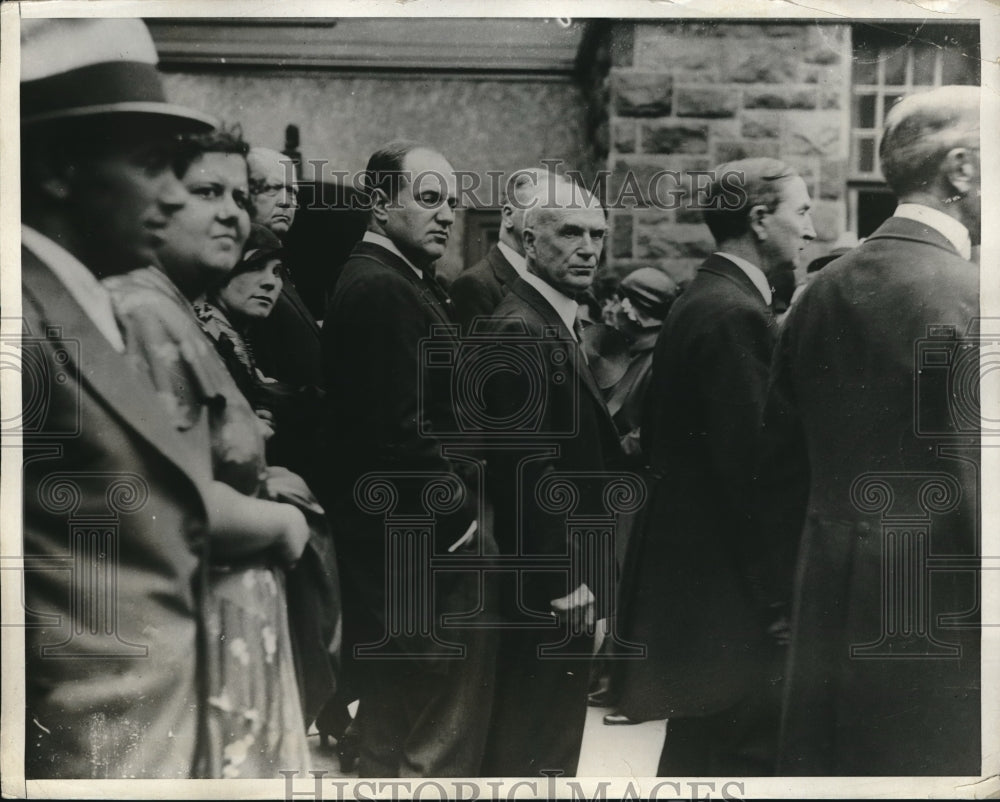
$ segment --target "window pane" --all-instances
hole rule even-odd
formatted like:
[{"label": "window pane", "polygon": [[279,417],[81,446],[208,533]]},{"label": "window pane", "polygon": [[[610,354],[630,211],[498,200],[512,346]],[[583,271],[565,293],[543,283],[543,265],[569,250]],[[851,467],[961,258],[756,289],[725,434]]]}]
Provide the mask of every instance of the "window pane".
[{"label": "window pane", "polygon": [[913,85],[929,86],[933,84],[935,63],[937,50],[925,46],[917,47],[914,51]]},{"label": "window pane", "polygon": [[876,95],[870,94],[868,95],[860,95],[855,97],[855,112],[853,126],[857,128],[875,128],[876,124]]},{"label": "window pane", "polygon": [[908,54],[908,49],[904,48],[894,48],[890,50],[882,50],[885,69],[885,76],[884,83],[887,85],[897,86],[905,84],[906,70],[906,66]]},{"label": "window pane", "polygon": [[953,50],[944,50],[941,55],[943,60],[942,71],[942,85],[963,84],[978,84],[979,80],[978,64],[975,59]]},{"label": "window pane", "polygon": [[858,170],[862,173],[870,173],[874,172],[875,166],[875,156],[874,139],[870,137],[860,137],[857,141],[857,164]]},{"label": "window pane", "polygon": [[855,84],[871,84],[873,85],[877,83],[877,55],[874,53],[864,52],[860,53],[856,52],[854,57],[853,68],[853,80]]}]

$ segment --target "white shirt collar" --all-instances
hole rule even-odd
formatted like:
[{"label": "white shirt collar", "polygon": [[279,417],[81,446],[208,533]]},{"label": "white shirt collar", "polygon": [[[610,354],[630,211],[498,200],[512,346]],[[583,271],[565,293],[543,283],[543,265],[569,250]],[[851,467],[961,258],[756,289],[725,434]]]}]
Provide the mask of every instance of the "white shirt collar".
[{"label": "white shirt collar", "polygon": [[716,252],[716,254],[725,258],[732,262],[744,272],[758,290],[768,306],[772,304],[772,292],[769,281],[763,271],[757,266],[743,258],[726,252]]},{"label": "white shirt collar", "polygon": [[415,266],[395,245],[388,237],[373,231],[366,231],[363,237],[363,241],[372,243],[380,246],[391,252],[399,257],[415,272],[418,277],[422,279],[424,275],[423,271]]},{"label": "white shirt collar", "polygon": [[576,301],[557,290],[533,273],[527,272],[522,277],[533,286],[554,309],[573,337],[577,339],[576,332],[574,326],[576,319],[578,306]]},{"label": "white shirt collar", "polygon": [[971,240],[968,230],[962,223],[942,212],[922,204],[912,203],[902,203],[897,206],[893,216],[913,220],[924,224],[936,230],[952,243],[963,259],[969,260],[971,256]]},{"label": "white shirt collar", "polygon": [[49,267],[70,294],[116,351],[124,353],[125,345],[116,321],[109,293],[93,273],[74,256],[56,242],[27,225],[21,225],[21,244],[30,250],[41,261]]},{"label": "white shirt collar", "polygon": [[512,248],[504,242],[500,241],[497,246],[501,253],[514,268],[520,276],[524,277],[527,273],[526,259],[523,255],[519,254]]}]

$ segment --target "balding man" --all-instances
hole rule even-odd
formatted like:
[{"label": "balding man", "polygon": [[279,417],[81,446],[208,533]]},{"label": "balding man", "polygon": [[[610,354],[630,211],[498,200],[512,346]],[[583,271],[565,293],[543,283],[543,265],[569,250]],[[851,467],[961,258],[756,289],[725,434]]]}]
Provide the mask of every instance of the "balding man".
[{"label": "balding man", "polygon": [[[421,341],[440,330],[439,346],[458,347],[450,301],[434,274],[435,262],[444,254],[455,218],[456,188],[454,169],[441,153],[413,141],[395,141],[372,154],[364,176],[371,203],[368,229],[343,266],[328,307],[323,333],[327,391],[325,427],[329,437],[324,486],[327,510],[335,523],[345,591],[345,647],[354,650],[360,705],[354,725],[359,735],[361,777],[478,776],[492,692],[494,638],[490,630],[439,629],[443,616],[467,613],[480,603],[478,577],[473,573],[429,576],[426,558],[415,548],[415,563],[394,561],[388,540],[387,518],[371,513],[371,502],[383,492],[369,483],[381,475],[396,499],[386,516],[423,522],[433,515],[435,562],[495,548],[479,519],[479,463],[445,450],[438,434],[450,431],[454,397],[450,384],[435,381],[421,357]],[[409,595],[400,603],[400,581],[411,589],[422,588],[433,602],[432,618],[426,620]],[[439,648],[443,640],[465,646],[464,659],[446,659]],[[405,536],[411,545],[425,525],[421,522]],[[453,506],[441,510],[448,489],[455,493]]]},{"label": "balding man", "polygon": [[747,537],[758,434],[776,329],[771,307],[773,277],[794,270],[814,233],[806,184],[792,168],[777,159],[747,159],[716,166],[709,190],[710,207],[703,215],[717,245],[670,311],[654,351],[651,382],[645,399],[640,438],[653,478],[649,508],[639,535],[641,560],[627,560],[622,585],[630,584],[630,608],[619,611],[631,640],[648,644],[648,660],[624,664],[624,688],[645,690],[626,711],[632,718],[669,718],[658,776],[768,775],[774,770],[780,700],[769,683],[768,667],[782,660],[765,632],[770,598],[757,587],[758,563],[767,558],[765,546]]},{"label": "balding man", "polygon": [[501,638],[497,672],[497,690],[483,773],[490,776],[531,776],[551,769],[575,776],[586,714],[589,675],[587,662],[539,651],[560,641],[577,654],[592,654],[595,602],[600,603],[597,570],[587,573],[577,585],[564,570],[544,569],[544,561],[575,553],[583,547],[572,538],[564,515],[552,514],[542,498],[547,476],[571,473],[585,504],[600,503],[601,492],[589,492],[589,482],[600,488],[604,472],[618,466],[622,458],[618,436],[597,384],[582,353],[575,297],[592,285],[607,229],[604,210],[595,198],[565,178],[558,178],[527,212],[523,232],[527,272],[514,283],[489,322],[491,341],[510,349],[511,356],[543,353],[545,368],[533,376],[531,371],[501,371],[482,390],[492,408],[491,420],[507,422],[516,420],[526,404],[541,403],[545,412],[521,437],[489,454],[489,485],[495,505],[495,533],[501,553],[533,560],[531,567],[518,568],[517,582],[504,586],[501,600],[507,624]]},{"label": "balding man", "polygon": [[490,315],[504,298],[513,284],[527,272],[522,237],[526,212],[539,192],[544,192],[553,176],[548,171],[538,168],[523,168],[511,174],[506,184],[502,205],[502,218],[498,241],[481,261],[468,268],[457,277],[448,289],[455,306],[456,315],[465,331],[469,331],[475,317]]},{"label": "balding man", "polygon": [[254,147],[248,152],[247,159],[251,179],[250,186],[253,218],[255,222],[266,227],[284,241],[294,221],[297,208],[297,191],[295,185],[295,176],[294,165],[291,159],[283,154],[271,149],[260,147]]},{"label": "balding man", "polygon": [[779,772],[800,775],[978,775],[980,771],[980,664],[977,574],[979,547],[979,380],[977,331],[969,329],[979,312],[979,272],[968,256],[980,233],[979,88],[944,87],[904,98],[888,112],[880,152],[883,174],[900,201],[895,213],[861,245],[817,273],[789,314],[779,341],[765,419],[759,525],[765,533],[786,544],[789,560],[798,544],[792,637]]},{"label": "balding man", "polygon": [[[319,325],[293,283],[296,267],[290,254],[285,255],[286,279],[270,315],[253,323],[248,333],[258,367],[264,375],[311,394],[322,385],[322,354]],[[267,148],[253,147],[247,155],[252,218],[254,222],[267,228],[284,243],[294,222],[297,206],[294,165],[289,156]],[[317,453],[315,431],[318,425],[318,409],[306,404],[299,420],[290,421],[285,441],[297,444],[293,450],[271,457],[302,475],[314,487],[318,485],[321,455]]]}]

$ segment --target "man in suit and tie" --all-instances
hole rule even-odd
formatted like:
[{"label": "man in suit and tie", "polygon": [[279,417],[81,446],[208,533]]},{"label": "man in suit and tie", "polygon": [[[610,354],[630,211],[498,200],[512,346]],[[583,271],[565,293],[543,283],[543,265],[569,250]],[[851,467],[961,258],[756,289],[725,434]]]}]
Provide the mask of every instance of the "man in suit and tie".
[{"label": "man in suit and tie", "polygon": [[[572,482],[583,506],[576,513],[600,507],[605,472],[618,466],[621,456],[618,434],[582,350],[575,297],[593,283],[607,228],[605,214],[596,197],[560,176],[527,212],[523,232],[527,272],[514,283],[490,320],[490,340],[510,354],[541,355],[540,373],[524,370],[500,370],[482,390],[500,434],[510,434],[514,441],[488,452],[488,488],[495,506],[495,532],[501,554],[523,558],[501,591],[501,604],[506,626],[501,635],[492,723],[483,773],[490,776],[531,776],[550,769],[575,776],[586,718],[590,655],[593,649],[595,609],[601,605],[602,566],[577,574],[564,568],[546,569],[543,561],[559,557],[581,558],[586,545],[570,534],[566,514],[551,511],[552,494],[560,492],[552,482]],[[531,424],[519,432],[503,422],[517,421],[526,404],[540,405]],[[544,648],[564,644],[549,655]]]},{"label": "man in suit and tie", "polygon": [[969,256],[980,235],[980,88],[955,85],[905,97],[887,113],[880,151],[883,174],[900,202],[895,211],[864,243],[819,271],[790,312],[779,340],[764,422],[760,491],[759,530],[784,547],[784,561],[795,562],[793,624],[779,764],[782,775],[977,775],[981,773],[979,584],[980,531],[979,270]]},{"label": "man in suit and tie", "polygon": [[22,246],[24,509],[26,683],[25,773],[29,779],[185,778],[202,775],[198,760],[208,750],[199,672],[205,671],[200,629],[201,566],[205,565],[211,505],[204,499],[211,469],[186,439],[208,436],[203,427],[180,433],[154,412],[161,403],[149,381],[129,366],[109,298],[98,279],[150,264],[169,218],[186,203],[186,191],[172,171],[175,135],[210,130],[211,119],[165,102],[156,67],[156,53],[147,29],[139,20],[27,19],[21,21]]},{"label": "man in suit and tie", "polygon": [[[459,347],[451,301],[434,276],[434,262],[444,254],[454,220],[455,170],[439,152],[412,141],[387,143],[370,157],[364,177],[371,204],[369,227],[343,267],[328,308],[323,334],[326,383],[325,421],[329,439],[326,493],[327,509],[335,525],[344,584],[345,647],[354,649],[360,700],[357,721],[362,776],[478,776],[492,692],[494,638],[488,629],[440,630],[441,617],[449,613],[470,613],[481,602],[477,575],[451,573],[430,578],[425,555],[403,566],[392,562],[385,519],[369,510],[373,497],[364,489],[374,473],[385,477],[396,495],[389,515],[435,516],[433,550],[439,559],[491,549],[480,519],[481,464],[477,459],[445,452],[437,433],[452,430],[453,402],[450,385],[432,380],[421,359],[420,342],[439,330],[438,345]],[[402,578],[433,596],[432,620],[419,620],[417,628],[400,626],[400,618],[421,617],[415,598],[398,599],[395,583]],[[440,509],[444,497],[424,491],[428,480],[455,489],[449,509]],[[464,659],[442,658],[439,640],[463,645]],[[382,643],[380,658],[365,659],[373,646]]]},{"label": "man in suit and tie", "polygon": [[773,773],[780,702],[770,684],[783,655],[768,633],[771,592],[759,579],[768,551],[748,536],[759,428],[776,328],[770,307],[773,276],[797,267],[804,247],[815,237],[806,182],[779,160],[762,158],[732,162],[715,168],[704,217],[719,248],[702,265],[669,314],[654,351],[651,383],[646,398],[640,437],[654,478],[644,523],[630,547],[622,582],[629,587],[629,609],[620,610],[628,639],[648,645],[648,659],[624,665],[625,683],[646,706],[630,715],[670,719],[658,769],[659,776],[767,775]]},{"label": "man in suit and tie", "polygon": [[454,303],[457,317],[464,331],[468,332],[475,318],[490,315],[504,298],[515,281],[527,272],[522,236],[525,214],[540,193],[545,192],[553,175],[542,168],[523,168],[515,172],[507,179],[502,206],[502,218],[498,241],[481,261],[463,271],[449,287],[449,293]]}]

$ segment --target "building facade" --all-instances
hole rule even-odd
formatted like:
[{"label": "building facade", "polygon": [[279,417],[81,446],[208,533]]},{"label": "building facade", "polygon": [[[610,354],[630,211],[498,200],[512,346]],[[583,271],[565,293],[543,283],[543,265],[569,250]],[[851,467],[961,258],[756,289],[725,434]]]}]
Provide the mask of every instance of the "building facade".
[{"label": "building facade", "polygon": [[[880,22],[491,19],[149,20],[173,98],[240,124],[249,141],[300,155],[303,182],[351,183],[377,144],[402,136],[438,146],[476,189],[465,196],[440,273],[449,278],[479,258],[495,238],[499,215],[499,175],[550,159],[602,192],[609,209],[611,236],[601,274],[607,284],[638,266],[655,265],[685,279],[713,246],[696,203],[705,172],[725,161],[750,156],[780,156],[800,170],[812,193],[817,236],[806,259],[825,253],[843,232],[868,235],[895,206],[878,172],[877,140],[886,108],[903,93],[936,85],[979,83],[979,24],[959,21]],[[321,224],[324,192],[311,195],[315,248],[328,237],[338,257],[357,235],[358,225]]]}]

